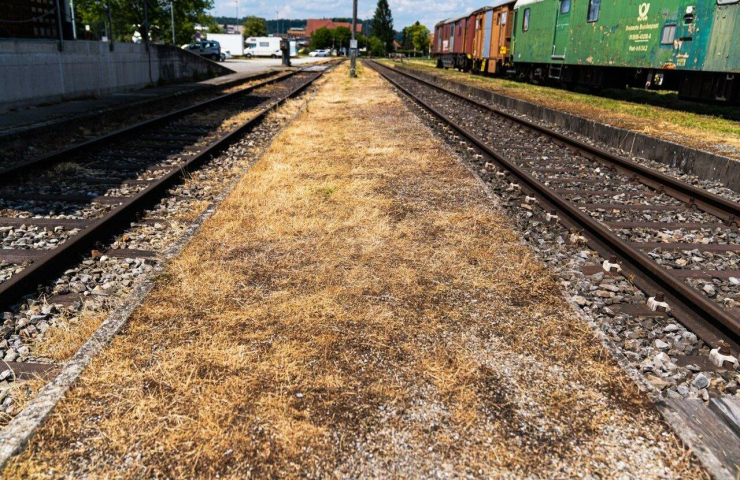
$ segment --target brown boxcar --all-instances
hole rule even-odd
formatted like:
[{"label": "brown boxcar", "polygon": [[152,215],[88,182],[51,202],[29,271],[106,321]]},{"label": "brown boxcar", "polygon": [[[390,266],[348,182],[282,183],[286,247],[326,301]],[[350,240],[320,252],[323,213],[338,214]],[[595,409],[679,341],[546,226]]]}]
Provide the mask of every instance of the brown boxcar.
[{"label": "brown boxcar", "polygon": [[515,2],[510,1],[501,1],[493,6],[489,54],[487,58],[486,72],[494,74],[500,73],[512,65],[511,43],[514,20],[514,6]]},{"label": "brown boxcar", "polygon": [[472,70],[477,73],[489,73],[496,74],[501,72],[511,65],[511,41],[513,22],[513,14],[514,0],[498,0],[491,6],[484,7],[473,12],[465,17],[447,20],[439,23],[435,26],[435,34],[448,35],[444,37],[438,37],[435,53],[438,59],[437,66],[441,68],[456,68],[466,71]]},{"label": "brown boxcar", "polygon": [[467,17],[459,17],[461,18],[450,19],[439,22],[435,27],[435,35],[437,44],[434,51],[438,68],[456,68],[460,70],[464,70],[469,69],[468,63],[468,59],[465,54],[466,24]]},{"label": "brown boxcar", "polygon": [[466,17],[455,19],[454,24],[454,40],[452,52],[456,54],[464,54],[465,27],[466,23]]},{"label": "brown boxcar", "polygon": [[474,37],[475,35],[476,13],[474,10],[466,19],[465,42],[463,50],[469,62],[471,62],[474,57]]}]

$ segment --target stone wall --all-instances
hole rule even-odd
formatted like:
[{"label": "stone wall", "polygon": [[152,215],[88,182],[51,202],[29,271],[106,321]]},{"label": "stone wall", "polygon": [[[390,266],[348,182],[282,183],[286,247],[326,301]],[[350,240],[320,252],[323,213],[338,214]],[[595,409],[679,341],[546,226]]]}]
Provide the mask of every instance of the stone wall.
[{"label": "stone wall", "polygon": [[116,43],[112,52],[108,43],[87,41],[65,41],[63,50],[59,51],[57,41],[37,40],[11,40],[0,40],[0,110],[17,107],[140,89],[148,86],[217,76],[233,72],[219,64],[173,46],[151,45],[148,53],[142,44]]}]

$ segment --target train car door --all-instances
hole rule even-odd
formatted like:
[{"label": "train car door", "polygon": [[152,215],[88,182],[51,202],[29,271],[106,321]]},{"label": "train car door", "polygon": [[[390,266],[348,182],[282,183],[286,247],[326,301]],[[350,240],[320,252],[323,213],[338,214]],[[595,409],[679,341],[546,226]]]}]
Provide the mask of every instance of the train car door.
[{"label": "train car door", "polygon": [[567,43],[569,38],[570,22],[571,0],[559,0],[558,11],[556,20],[551,59],[556,60],[564,60],[566,55]]},{"label": "train car door", "polygon": [[485,14],[485,16],[483,46],[482,58],[487,60],[490,56],[491,35],[493,19],[493,10],[488,10]]},{"label": "train car door", "polygon": [[497,51],[497,56],[500,58],[507,54],[507,39],[509,30],[508,25],[510,20],[509,17],[509,12],[504,9],[500,10],[502,11],[497,12],[499,17],[497,23],[499,26],[496,45]]}]

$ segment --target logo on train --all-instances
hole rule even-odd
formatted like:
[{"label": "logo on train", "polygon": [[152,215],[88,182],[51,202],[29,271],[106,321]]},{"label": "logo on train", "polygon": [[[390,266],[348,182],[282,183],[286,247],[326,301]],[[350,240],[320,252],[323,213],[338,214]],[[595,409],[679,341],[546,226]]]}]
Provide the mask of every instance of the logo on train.
[{"label": "logo on train", "polygon": [[650,3],[643,3],[639,5],[639,15],[637,19],[639,21],[646,21],[647,19],[648,13],[650,9]]}]

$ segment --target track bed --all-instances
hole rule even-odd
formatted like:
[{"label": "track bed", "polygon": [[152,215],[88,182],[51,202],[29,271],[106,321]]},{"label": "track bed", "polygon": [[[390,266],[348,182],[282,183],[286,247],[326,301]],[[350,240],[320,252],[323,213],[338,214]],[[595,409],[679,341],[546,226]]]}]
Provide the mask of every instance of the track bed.
[{"label": "track bed", "polygon": [[403,104],[374,72],[359,66],[360,79],[348,83],[345,68],[333,72],[308,108],[276,141],[162,277],[124,331],[94,363],[25,451],[2,472],[8,479],[38,472],[43,475],[134,478],[150,471],[167,477],[456,478],[572,478],[578,475],[607,476],[611,472],[633,472],[635,478],[700,477],[705,473],[679,445],[652,405],[622,371],[564,299],[551,276],[496,209],[487,191]]}]

